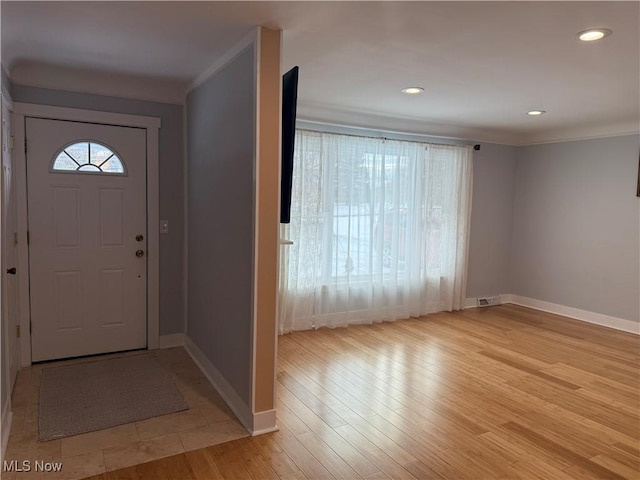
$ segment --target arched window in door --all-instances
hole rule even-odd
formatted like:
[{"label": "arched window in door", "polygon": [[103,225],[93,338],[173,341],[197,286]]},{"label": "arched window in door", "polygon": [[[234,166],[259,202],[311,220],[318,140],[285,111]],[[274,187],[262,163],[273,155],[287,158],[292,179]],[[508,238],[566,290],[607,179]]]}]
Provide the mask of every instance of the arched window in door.
[{"label": "arched window in door", "polygon": [[70,144],[59,151],[53,161],[51,171],[61,173],[84,173],[101,174],[126,175],[125,165],[118,155],[110,148],[100,143],[91,141],[81,141]]}]

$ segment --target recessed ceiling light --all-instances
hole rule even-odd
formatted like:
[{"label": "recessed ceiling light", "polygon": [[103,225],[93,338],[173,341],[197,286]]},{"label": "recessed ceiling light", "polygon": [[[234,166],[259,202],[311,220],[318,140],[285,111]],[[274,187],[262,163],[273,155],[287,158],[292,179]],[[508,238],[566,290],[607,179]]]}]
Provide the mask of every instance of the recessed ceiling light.
[{"label": "recessed ceiling light", "polygon": [[608,36],[612,34],[611,30],[603,28],[598,28],[594,29],[591,29],[579,32],[577,35],[580,40],[587,42],[592,41],[599,40]]},{"label": "recessed ceiling light", "polygon": [[546,113],[546,111],[542,110],[532,110],[526,113],[531,116],[538,116],[542,115]]},{"label": "recessed ceiling light", "polygon": [[414,95],[419,94],[424,91],[424,88],[420,87],[408,87],[401,90],[403,94],[404,93],[410,95]]}]

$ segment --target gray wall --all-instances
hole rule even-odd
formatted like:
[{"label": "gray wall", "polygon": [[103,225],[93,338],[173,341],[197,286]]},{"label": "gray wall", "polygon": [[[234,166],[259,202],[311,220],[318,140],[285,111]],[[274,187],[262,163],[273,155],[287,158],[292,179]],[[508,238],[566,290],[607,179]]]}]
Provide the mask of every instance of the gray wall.
[{"label": "gray wall", "polygon": [[184,248],[184,218],[183,157],[183,106],[177,105],[142,101],[45,89],[18,85],[13,85],[13,102],[35,103],[39,104],[147,116],[160,117],[162,124],[159,134],[159,163],[160,219],[169,219],[170,227],[169,233],[160,235],[160,335],[184,332],[183,292]]},{"label": "gray wall", "polygon": [[254,56],[252,47],[242,53],[219,72],[189,94],[187,98],[188,194],[188,336],[201,350],[246,403],[251,406],[252,311],[253,267],[254,172],[255,118]]},{"label": "gray wall", "polygon": [[511,243],[513,224],[513,204],[515,191],[517,147],[492,144],[482,144],[480,151],[474,151],[473,170],[473,196],[468,267],[467,298],[512,293],[509,279]]},{"label": "gray wall", "polygon": [[639,221],[640,201],[636,196],[639,144],[639,135],[617,137],[523,147],[519,149],[516,187],[511,272],[512,293],[532,298],[634,321],[640,321],[639,301],[640,291],[640,225]]}]

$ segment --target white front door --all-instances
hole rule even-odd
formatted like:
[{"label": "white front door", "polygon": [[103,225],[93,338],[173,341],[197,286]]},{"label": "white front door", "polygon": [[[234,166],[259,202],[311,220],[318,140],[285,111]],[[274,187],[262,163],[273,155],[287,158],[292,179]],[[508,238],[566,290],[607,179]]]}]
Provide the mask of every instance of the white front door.
[{"label": "white front door", "polygon": [[7,326],[7,332],[9,359],[9,391],[11,391],[20,365],[20,349],[18,337],[19,333],[18,327],[19,323],[17,276],[17,262],[18,256],[17,245],[15,176],[13,171],[12,148],[9,141],[12,137],[11,118],[7,105],[3,103],[2,108],[2,233],[2,257],[1,266],[4,277],[2,283],[2,308],[3,324]]},{"label": "white front door", "polygon": [[135,349],[145,347],[147,338],[146,303],[147,282],[146,277],[146,129],[36,118],[26,118],[26,127],[32,361],[37,361]]}]

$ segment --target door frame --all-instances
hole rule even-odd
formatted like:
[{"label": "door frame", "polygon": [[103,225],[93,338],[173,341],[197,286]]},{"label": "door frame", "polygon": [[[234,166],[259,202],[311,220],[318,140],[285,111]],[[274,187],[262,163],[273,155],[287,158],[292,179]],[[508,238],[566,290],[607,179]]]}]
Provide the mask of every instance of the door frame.
[{"label": "door frame", "polygon": [[[2,316],[2,334],[6,335],[7,341],[2,348],[6,348],[5,355],[7,377],[10,382],[8,386],[9,396],[12,392],[15,378],[12,374],[11,368],[12,358],[16,351],[21,352],[21,344],[15,332],[8,329],[10,322],[10,317],[5,318],[5,308],[3,307],[1,312]],[[15,140],[15,121],[13,111],[13,102],[3,95],[1,108],[3,109],[0,118],[4,119],[4,107],[6,107],[9,113],[9,138],[5,140],[10,143]],[[12,177],[14,200],[17,200],[17,192],[16,190],[17,182],[15,178],[15,144],[9,146],[9,149],[12,161]],[[9,300],[6,289],[5,284],[7,280],[4,271],[0,271],[0,291],[2,300],[0,304]],[[0,260],[3,270],[7,265],[4,264],[4,252],[7,247],[4,243],[6,234],[0,227],[0,244],[2,248],[2,257]],[[19,323],[19,292],[16,287],[16,305],[18,316],[18,325]],[[21,355],[16,368],[19,370],[22,362]],[[0,214],[4,216],[4,204],[0,209]],[[16,229],[17,227],[17,206],[16,209]],[[2,194],[2,202],[4,203],[4,194]],[[2,188],[4,188],[4,182],[2,182]],[[3,329],[7,327],[6,331]]]},{"label": "door frame", "polygon": [[20,314],[22,366],[31,366],[30,298],[29,293],[29,251],[27,241],[28,219],[27,196],[27,179],[25,146],[25,136],[26,118],[30,117],[140,128],[146,129],[146,184],[148,252],[147,261],[147,348],[151,350],[159,348],[159,184],[159,131],[161,124],[160,118],[89,110],[13,102],[15,145],[21,147],[14,150],[14,163],[16,182],[17,225],[18,233],[19,308]]}]

